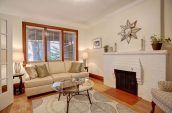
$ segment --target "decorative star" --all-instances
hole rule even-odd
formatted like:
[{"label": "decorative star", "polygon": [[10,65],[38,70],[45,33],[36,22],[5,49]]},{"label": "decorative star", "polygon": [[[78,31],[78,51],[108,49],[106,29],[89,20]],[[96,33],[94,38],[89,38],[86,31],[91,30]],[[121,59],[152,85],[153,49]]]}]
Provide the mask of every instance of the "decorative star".
[{"label": "decorative star", "polygon": [[132,38],[137,39],[137,37],[136,33],[142,29],[140,28],[138,28],[136,27],[137,21],[135,21],[132,23],[129,22],[129,20],[127,20],[126,25],[122,25],[120,26],[122,30],[120,30],[122,31],[117,34],[122,36],[121,41],[126,40],[127,40],[128,44],[129,44]]}]

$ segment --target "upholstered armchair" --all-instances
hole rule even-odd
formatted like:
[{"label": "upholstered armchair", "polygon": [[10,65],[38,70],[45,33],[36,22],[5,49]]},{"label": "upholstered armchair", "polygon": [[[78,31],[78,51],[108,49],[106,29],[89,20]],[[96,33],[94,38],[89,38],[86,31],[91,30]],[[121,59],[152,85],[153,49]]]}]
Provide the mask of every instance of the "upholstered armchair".
[{"label": "upholstered armchair", "polygon": [[154,113],[155,107],[155,105],[159,106],[165,113],[172,113],[172,81],[159,81],[158,84],[159,89],[153,89],[151,90],[152,98],[152,109],[151,113]]}]

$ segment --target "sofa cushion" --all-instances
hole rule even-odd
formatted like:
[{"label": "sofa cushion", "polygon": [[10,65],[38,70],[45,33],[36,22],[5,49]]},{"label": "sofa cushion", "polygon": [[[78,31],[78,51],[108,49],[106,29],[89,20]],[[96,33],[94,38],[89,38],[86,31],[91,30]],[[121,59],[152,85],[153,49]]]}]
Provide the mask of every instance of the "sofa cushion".
[{"label": "sofa cushion", "polygon": [[35,65],[36,70],[38,74],[38,77],[42,78],[50,75],[49,74],[49,73],[45,64],[43,65]]},{"label": "sofa cushion", "polygon": [[71,79],[71,74],[67,73],[61,73],[57,74],[53,74],[51,75],[53,79],[54,82],[62,81],[67,79]]},{"label": "sofa cushion", "polygon": [[89,73],[87,72],[82,72],[78,73],[68,73],[73,76],[71,77],[89,77]]},{"label": "sofa cushion", "polygon": [[27,67],[25,68],[26,72],[26,74],[28,74],[30,79],[33,79],[38,77],[37,71],[36,70],[34,66],[30,66],[32,67]]},{"label": "sofa cushion", "polygon": [[65,69],[64,62],[58,61],[60,62],[50,62],[48,63],[49,67],[50,74],[56,74],[61,73],[65,73]]},{"label": "sofa cushion", "polygon": [[48,77],[41,78],[37,78],[29,80],[30,81],[25,81],[25,87],[28,88],[40,86],[45,85],[52,84],[53,82],[53,78],[50,76],[46,76]]},{"label": "sofa cushion", "polygon": [[172,109],[172,92],[167,92],[155,89],[152,89],[151,92],[153,97],[164,105],[167,106],[171,109]]}]

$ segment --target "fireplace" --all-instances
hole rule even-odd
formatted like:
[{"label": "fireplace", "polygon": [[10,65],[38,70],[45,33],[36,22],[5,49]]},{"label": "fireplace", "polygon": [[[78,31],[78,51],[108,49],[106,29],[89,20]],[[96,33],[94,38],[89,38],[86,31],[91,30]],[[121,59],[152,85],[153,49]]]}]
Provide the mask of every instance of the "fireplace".
[{"label": "fireplace", "polygon": [[137,95],[138,91],[138,86],[136,76],[136,72],[126,71],[122,70],[114,69],[114,71],[116,79],[116,88],[127,92],[132,94]]}]

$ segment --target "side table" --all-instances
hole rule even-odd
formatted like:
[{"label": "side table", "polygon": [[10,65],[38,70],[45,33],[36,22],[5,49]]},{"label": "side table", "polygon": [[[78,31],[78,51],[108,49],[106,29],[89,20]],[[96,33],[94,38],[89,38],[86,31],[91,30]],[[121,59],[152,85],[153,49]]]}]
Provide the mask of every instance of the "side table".
[{"label": "side table", "polygon": [[[23,93],[23,89],[22,85],[23,81],[22,80],[22,76],[24,76],[24,73],[18,73],[13,75],[13,79],[18,77],[20,80],[19,87],[18,87],[19,94],[22,94]],[[15,86],[14,89],[14,93],[16,94],[17,93],[16,89],[17,89]]]}]

